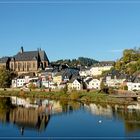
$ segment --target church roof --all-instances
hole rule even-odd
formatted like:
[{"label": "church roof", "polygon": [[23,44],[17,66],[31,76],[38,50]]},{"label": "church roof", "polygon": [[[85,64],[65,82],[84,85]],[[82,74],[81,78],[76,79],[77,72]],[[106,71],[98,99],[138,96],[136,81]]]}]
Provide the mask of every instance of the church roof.
[{"label": "church roof", "polygon": [[13,56],[16,61],[28,61],[35,60],[35,58],[38,59],[39,55],[38,56],[38,51],[30,51],[26,52],[21,52],[23,53],[20,52],[14,56]]},{"label": "church roof", "polygon": [[29,61],[41,59],[39,60],[44,61],[48,61],[48,58],[45,52],[46,51],[39,50],[41,51],[31,51],[21,52],[23,53],[20,52],[18,53],[14,56],[12,57],[17,61]]},{"label": "church roof", "polygon": [[39,53],[41,61],[48,61],[48,58],[45,52],[46,51],[41,51],[43,50],[39,51]]}]

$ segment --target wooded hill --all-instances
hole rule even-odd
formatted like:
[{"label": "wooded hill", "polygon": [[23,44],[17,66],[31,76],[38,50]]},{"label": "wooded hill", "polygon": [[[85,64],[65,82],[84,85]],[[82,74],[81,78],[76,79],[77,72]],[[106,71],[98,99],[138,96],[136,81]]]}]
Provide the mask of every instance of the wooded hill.
[{"label": "wooded hill", "polygon": [[63,59],[52,62],[52,64],[66,64],[71,67],[82,66],[90,66],[96,63],[98,63],[98,61],[90,58],[82,57],[77,58],[79,59],[71,59],[73,60],[69,59],[64,59],[63,61]]}]

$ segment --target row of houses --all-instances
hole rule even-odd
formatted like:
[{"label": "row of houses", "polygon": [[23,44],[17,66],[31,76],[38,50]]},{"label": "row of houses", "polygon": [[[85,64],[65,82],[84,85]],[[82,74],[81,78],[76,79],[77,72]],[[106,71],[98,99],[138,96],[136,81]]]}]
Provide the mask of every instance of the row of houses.
[{"label": "row of houses", "polygon": [[127,86],[129,91],[136,90],[140,90],[140,80],[139,75],[132,77],[134,76],[129,76],[118,71],[114,71],[114,70],[108,73],[103,77],[102,76],[103,72],[111,70],[114,66],[115,62],[111,61],[103,61],[95,64],[89,67],[84,66],[80,66],[76,68],[72,68],[67,65],[50,65],[50,63],[46,53],[44,50],[38,49],[35,51],[24,51],[24,47],[21,47],[20,51],[15,55],[11,57],[6,57],[0,58],[0,67],[5,67],[10,70],[15,72],[19,75],[14,79],[12,81],[12,87],[15,88],[19,88],[26,87],[28,88],[31,83],[36,87],[43,87],[51,89],[59,89],[63,88],[67,85],[69,89],[75,89],[79,90],[86,89],[100,89],[100,86],[101,82],[102,82],[109,87],[118,88],[122,86]]},{"label": "row of houses", "polygon": [[[37,87],[42,87],[50,89],[61,89],[65,87],[67,85],[69,90],[73,90],[74,89],[78,90],[87,89],[93,89],[100,90],[101,81],[102,82],[106,85],[106,86],[119,89],[121,87],[127,86],[127,87],[129,91],[140,90],[140,75],[135,76],[130,76],[120,72],[116,70],[113,70],[109,72],[103,77],[99,76],[99,72],[96,76],[91,75],[83,76],[80,75],[82,71],[75,68],[73,68],[61,66],[61,69],[60,67],[56,67],[48,66],[44,71],[40,71],[38,74],[34,75],[30,73],[30,75],[28,74],[23,74],[12,80],[12,87],[15,88],[29,87],[30,83],[34,84],[36,88]],[[107,70],[102,70],[102,72],[105,71]],[[112,68],[110,65],[110,69]],[[96,67],[94,66],[93,66],[94,68]]]}]

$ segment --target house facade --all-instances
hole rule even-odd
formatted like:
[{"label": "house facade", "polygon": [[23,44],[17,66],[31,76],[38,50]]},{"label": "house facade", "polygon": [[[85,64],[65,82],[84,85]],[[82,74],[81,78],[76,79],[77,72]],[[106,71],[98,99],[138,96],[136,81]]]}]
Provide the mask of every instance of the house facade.
[{"label": "house facade", "polygon": [[79,79],[75,79],[71,80],[68,84],[68,89],[77,90],[82,90],[83,89],[83,85],[81,80]]},{"label": "house facade", "polygon": [[85,82],[87,86],[87,89],[93,89],[100,90],[100,87],[101,81],[97,79],[89,78],[91,79],[86,80]]},{"label": "house facade", "polygon": [[112,71],[105,76],[105,81],[107,86],[110,87],[114,87],[118,88],[121,87],[129,76],[123,73],[118,72],[120,71],[114,70]]},{"label": "house facade", "polygon": [[21,88],[25,86],[28,87],[30,83],[33,83],[36,87],[38,83],[39,78],[38,80],[38,77],[22,76],[20,76],[12,80],[12,88]]},{"label": "house facade", "polygon": [[101,75],[103,71],[107,71],[111,69],[114,65],[114,62],[110,61],[112,62],[101,62],[96,64],[92,67],[91,67],[90,71],[90,75],[93,76],[97,76]]},{"label": "house facade", "polygon": [[133,90],[140,91],[140,77],[137,77],[133,79],[132,80],[127,82],[128,90],[131,91],[135,91]]}]

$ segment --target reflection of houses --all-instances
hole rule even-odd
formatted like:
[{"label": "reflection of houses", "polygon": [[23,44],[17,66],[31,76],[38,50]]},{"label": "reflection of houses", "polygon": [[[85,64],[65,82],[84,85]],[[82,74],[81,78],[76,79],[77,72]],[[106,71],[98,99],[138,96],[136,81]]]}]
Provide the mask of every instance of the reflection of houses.
[{"label": "reflection of houses", "polygon": [[62,107],[59,101],[53,101],[51,113],[53,114],[57,113],[61,113],[62,111]]},{"label": "reflection of houses", "polygon": [[45,130],[50,119],[50,115],[47,115],[42,112],[43,111],[37,110],[34,108],[28,108],[18,107],[13,109],[12,109],[5,111],[7,110],[4,110],[0,111],[0,121],[3,122],[13,123],[17,126],[22,129],[24,128],[25,129],[32,129],[36,130],[41,131]]},{"label": "reflection of houses", "polygon": [[106,107],[100,106],[102,105],[91,104],[89,105],[84,105],[86,109],[88,109],[91,113],[95,115],[99,115],[103,116],[112,117],[113,116],[112,107],[108,105]]},{"label": "reflection of houses", "polygon": [[138,110],[140,111],[140,104],[138,103],[134,104],[136,105],[128,105],[127,108],[130,109],[135,110],[133,109]]},{"label": "reflection of houses", "polygon": [[49,121],[50,117],[46,115],[41,112],[38,111],[33,108],[27,108],[19,107],[15,109],[10,112],[10,122],[12,122],[16,124],[18,126],[22,128],[22,127],[26,129],[27,128],[33,129],[44,130],[46,127]]},{"label": "reflection of houses", "polygon": [[35,104],[32,104],[29,98],[24,99],[24,98],[15,97],[11,97],[11,101],[13,105],[22,106],[26,108],[33,107],[34,108],[36,108],[40,105]]}]

